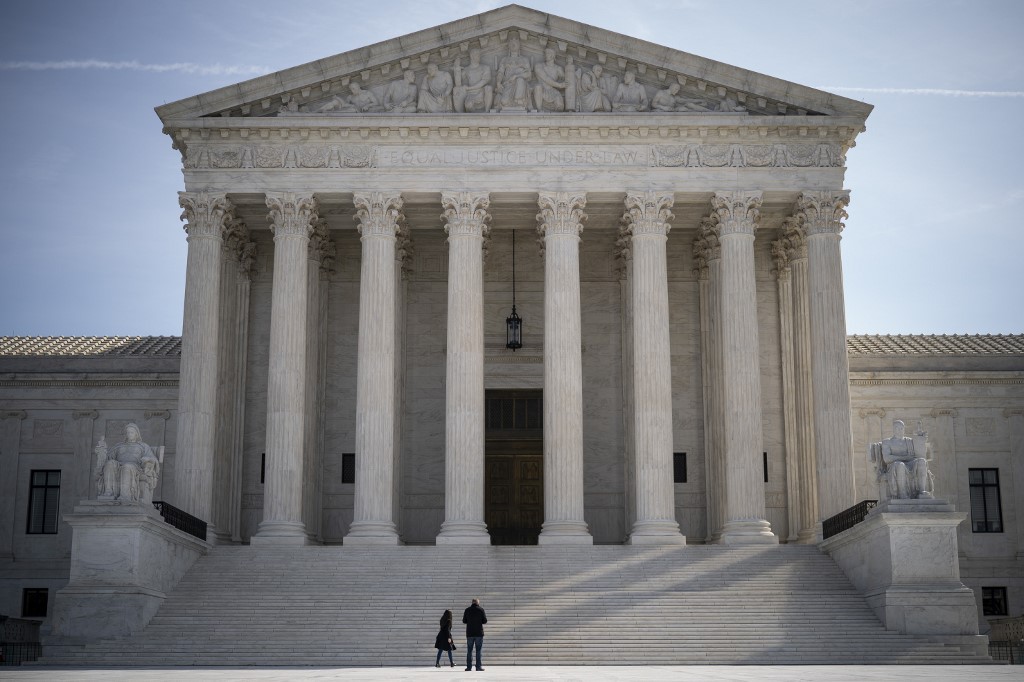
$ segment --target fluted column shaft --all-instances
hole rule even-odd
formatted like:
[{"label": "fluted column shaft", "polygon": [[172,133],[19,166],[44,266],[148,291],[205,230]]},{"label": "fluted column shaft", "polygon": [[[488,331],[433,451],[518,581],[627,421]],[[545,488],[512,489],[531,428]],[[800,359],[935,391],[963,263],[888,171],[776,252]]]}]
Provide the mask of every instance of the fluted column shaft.
[{"label": "fluted column shaft", "polygon": [[398,192],[357,192],[354,196],[362,244],[357,372],[356,421],[356,463],[354,517],[344,544],[398,544],[399,538],[393,516],[395,355],[395,243],[403,202]]},{"label": "fluted column shaft", "polygon": [[266,198],[274,241],[274,263],[271,310],[267,410],[266,457],[263,520],[251,540],[253,544],[307,544],[302,512],[304,454],[306,359],[306,338],[308,247],[313,222],[317,217],[317,202],[315,197],[284,193],[268,194]]},{"label": "fluted column shaft", "polygon": [[728,481],[726,488],[726,519],[721,540],[727,544],[772,543],[777,541],[765,516],[762,460],[762,423],[756,289],[754,273],[754,235],[760,216],[761,192],[756,192],[715,193],[711,204],[720,221],[723,401],[725,418],[725,459]]},{"label": "fluted column shaft", "polygon": [[786,459],[788,530],[787,541],[796,541],[799,528],[802,524],[800,502],[799,460],[800,456],[796,424],[795,375],[793,340],[792,287],[791,270],[788,261],[777,257],[776,271],[780,330],[780,345],[782,365],[783,408],[784,426],[784,444]]},{"label": "fluted column shaft", "polygon": [[693,248],[700,291],[700,306],[702,379],[703,389],[707,532],[705,543],[716,543],[720,539],[725,510],[724,421],[722,410],[721,339],[721,256],[717,214],[702,220]]},{"label": "fluted column shaft", "polygon": [[334,252],[326,220],[321,218],[315,221],[308,246],[306,337],[306,371],[307,379],[304,389],[305,413],[304,437],[303,506],[303,519],[307,535],[311,542],[320,542],[321,495],[320,476],[322,453],[322,388],[324,376],[323,366],[326,319],[325,309],[327,284],[325,270],[329,271],[332,265]]},{"label": "fluted column shaft", "polygon": [[254,267],[256,244],[250,240],[241,244],[235,290],[236,302],[238,314],[235,318],[236,331],[234,336],[235,348],[233,355],[234,367],[230,379],[233,386],[232,417],[233,430],[230,445],[231,472],[229,483],[231,540],[236,543],[241,542],[241,501],[243,478],[243,445],[245,426],[245,411],[246,401],[245,388],[247,384],[247,357],[249,326],[249,306],[251,283]]},{"label": "fluted column shaft", "polygon": [[541,192],[539,196],[538,230],[544,239],[545,278],[544,406],[544,521],[539,539],[539,544],[593,544],[584,516],[583,478],[581,318],[579,267],[579,245],[585,214],[586,195],[582,193],[558,192]]},{"label": "fluted column shaft", "polygon": [[818,479],[814,439],[814,417],[811,374],[811,345],[806,241],[798,243],[791,261],[793,316],[794,375],[796,406],[796,419],[799,454],[800,514],[801,526],[798,530],[798,542],[806,544],[816,543],[822,534],[818,514]]},{"label": "fluted column shaft", "polygon": [[673,195],[650,192],[626,192],[624,221],[629,227],[631,239],[632,267],[634,426],[636,466],[636,515],[629,537],[629,544],[685,544],[676,520],[672,465],[673,439],[671,363],[666,245]]},{"label": "fluted column shaft", "polygon": [[225,222],[232,218],[232,207],[225,195],[181,192],[179,197],[188,236],[188,248],[181,356],[177,443],[174,471],[175,505],[213,526],[213,484],[217,398],[221,252]]},{"label": "fluted column shaft", "polygon": [[484,429],[485,425],[484,380],[483,271],[483,247],[488,221],[489,194],[483,192],[443,192],[442,199],[449,249],[446,387],[446,435],[445,520],[436,539],[437,544],[490,544],[490,539],[484,519]]},{"label": "fluted column shaft", "polygon": [[808,259],[809,319],[810,323],[812,390],[814,413],[814,440],[817,457],[819,492],[819,522],[855,504],[848,364],[840,239],[849,192],[817,191],[802,194],[797,203],[797,213],[803,220],[807,235]]}]

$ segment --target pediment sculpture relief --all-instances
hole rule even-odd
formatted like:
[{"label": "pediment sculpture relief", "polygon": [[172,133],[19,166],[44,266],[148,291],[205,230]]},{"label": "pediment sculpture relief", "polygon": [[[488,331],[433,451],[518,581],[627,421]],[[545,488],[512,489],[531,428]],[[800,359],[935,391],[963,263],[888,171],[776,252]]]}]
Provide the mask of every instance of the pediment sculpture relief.
[{"label": "pediment sculpture relief", "polygon": [[347,93],[300,105],[295,99],[281,107],[276,115],[289,116],[383,113],[481,113],[573,112],[738,113],[748,112],[747,106],[730,96],[723,96],[724,88],[707,87],[683,76],[670,76],[663,71],[658,74],[658,82],[641,81],[637,72],[653,74],[642,65],[626,68],[626,60],[617,60],[619,71],[611,64],[578,62],[570,52],[562,55],[550,46],[530,57],[517,37],[511,37],[503,48],[486,53],[477,47],[468,50],[468,59],[462,54],[441,61],[431,58],[419,75],[411,68],[404,68],[400,78],[384,82],[368,82],[365,72],[363,84],[343,79]]}]

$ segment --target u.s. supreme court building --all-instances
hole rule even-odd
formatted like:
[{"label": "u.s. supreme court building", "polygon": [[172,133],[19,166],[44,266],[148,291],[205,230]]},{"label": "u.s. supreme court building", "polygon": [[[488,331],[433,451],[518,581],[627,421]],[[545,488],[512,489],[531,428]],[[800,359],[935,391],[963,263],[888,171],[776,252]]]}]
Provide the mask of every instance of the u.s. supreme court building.
[{"label": "u.s. supreme court building", "polygon": [[[509,6],[158,107],[157,113],[183,164],[182,206],[188,249],[183,335],[179,338],[4,338],[0,347],[0,498],[0,614],[52,618],[63,597],[69,609],[53,625],[54,634],[81,637],[90,617],[110,636],[151,633],[180,596],[209,562],[297,561],[288,571],[300,582],[304,565],[361,556],[386,591],[389,557],[492,567],[497,576],[505,557],[573,557],[596,571],[655,556],[683,567],[692,556],[753,557],[752,580],[802,561],[825,561],[885,629],[962,647],[994,618],[1020,616],[1024,608],[1022,490],[1024,483],[1024,336],[846,336],[840,240],[851,192],[844,184],[847,153],[864,129],[871,105],[529,9]],[[105,513],[97,486],[96,444],[120,442],[128,422],[139,424],[142,440],[165,453],[154,497],[208,523],[194,566],[133,602],[146,621],[119,627],[85,592],[104,581],[96,556],[77,558],[71,544],[86,516]],[[823,540],[822,522],[878,494],[886,482],[868,449],[892,437],[894,419],[928,442],[931,497],[896,501],[835,537]],[[531,598],[495,596],[506,614]],[[117,544],[116,533],[99,541],[105,553]],[[934,557],[913,542],[945,548]],[[866,569],[863,555],[886,556]],[[559,590],[580,573],[560,574]]]}]

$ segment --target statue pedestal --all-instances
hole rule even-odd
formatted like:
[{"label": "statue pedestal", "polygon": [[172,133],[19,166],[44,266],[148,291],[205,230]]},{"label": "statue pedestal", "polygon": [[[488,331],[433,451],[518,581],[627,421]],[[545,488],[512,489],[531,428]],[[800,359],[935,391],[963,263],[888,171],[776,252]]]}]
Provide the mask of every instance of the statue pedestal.
[{"label": "statue pedestal", "polygon": [[887,629],[974,649],[981,655],[987,655],[987,638],[979,634],[976,600],[973,591],[960,582],[957,534],[957,528],[968,514],[953,511],[953,506],[942,500],[889,500],[872,510],[862,523],[822,542],[819,546],[836,561]]},{"label": "statue pedestal", "polygon": [[157,611],[167,592],[173,588],[197,558],[207,553],[211,545],[165,523],[155,508],[134,503],[95,500],[81,502],[72,513],[63,517],[73,528],[69,584],[55,594],[48,639],[57,638],[55,642],[130,636],[141,630]]}]

